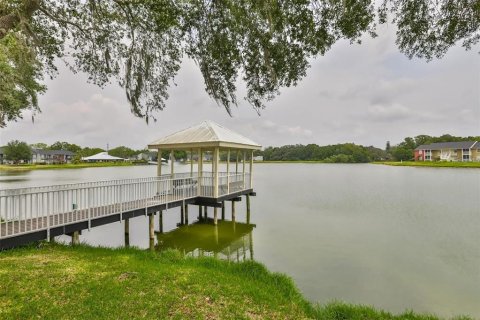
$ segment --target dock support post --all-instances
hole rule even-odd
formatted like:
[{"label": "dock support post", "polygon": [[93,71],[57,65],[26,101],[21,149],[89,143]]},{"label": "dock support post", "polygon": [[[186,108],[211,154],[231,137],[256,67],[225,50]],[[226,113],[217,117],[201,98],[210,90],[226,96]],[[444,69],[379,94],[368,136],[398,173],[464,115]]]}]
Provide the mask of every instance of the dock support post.
[{"label": "dock support post", "polygon": [[207,220],[208,218],[208,212],[207,208],[209,207],[205,206],[204,207],[204,219]]},{"label": "dock support post", "polygon": [[200,204],[198,207],[199,210],[198,217],[199,222],[201,220],[203,220],[203,216],[202,207]]},{"label": "dock support post", "polygon": [[183,225],[184,225],[184,205],[182,204],[180,208],[180,220],[181,220],[180,224]]},{"label": "dock support post", "polygon": [[78,245],[80,244],[79,235],[79,231],[74,231],[71,236],[72,240],[71,242],[72,246]]},{"label": "dock support post", "polygon": [[250,256],[250,260],[253,260],[254,255],[253,246],[253,236],[251,231],[249,234],[249,246]]},{"label": "dock support post", "polygon": [[185,219],[185,224],[188,225],[189,223],[189,219],[188,204],[185,204],[184,213],[185,217],[184,221]]},{"label": "dock support post", "polygon": [[149,248],[152,252],[154,249],[154,215],[152,214],[150,215],[149,216]]},{"label": "dock support post", "polygon": [[159,232],[162,233],[163,233],[163,210],[160,210],[159,213]]},{"label": "dock support post", "polygon": [[124,221],[124,245],[125,247],[129,247],[130,245],[130,240],[129,223],[129,218],[126,218]]},{"label": "dock support post", "polygon": [[236,218],[235,214],[236,216],[235,207],[235,201],[231,201],[231,206],[232,204],[231,211],[231,219],[234,223]]},{"label": "dock support post", "polygon": [[214,225],[217,225],[218,221],[217,220],[217,210],[218,212],[217,207],[214,207]]},{"label": "dock support post", "polygon": [[250,224],[250,195],[246,195],[246,208],[247,212],[246,210],[247,218],[247,224]]},{"label": "dock support post", "polygon": [[225,201],[222,201],[222,207],[221,210],[222,208],[221,216],[222,214],[221,219],[224,220],[225,220]]}]

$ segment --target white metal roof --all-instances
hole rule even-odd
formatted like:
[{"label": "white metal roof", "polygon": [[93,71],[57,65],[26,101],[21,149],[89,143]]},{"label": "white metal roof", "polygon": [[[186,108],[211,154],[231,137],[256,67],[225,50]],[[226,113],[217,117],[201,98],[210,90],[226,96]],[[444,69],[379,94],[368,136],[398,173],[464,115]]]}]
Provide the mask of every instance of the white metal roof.
[{"label": "white metal roof", "polygon": [[100,152],[100,153],[87,157],[82,157],[82,160],[87,160],[85,161],[92,160],[100,160],[104,161],[113,160],[126,160],[122,158],[109,155],[107,152]]},{"label": "white metal roof", "polygon": [[251,140],[212,121],[204,121],[204,122],[162,138],[153,142],[148,145],[149,149],[167,148],[188,149],[186,148],[215,147],[233,148],[244,149],[261,149],[261,146]]}]

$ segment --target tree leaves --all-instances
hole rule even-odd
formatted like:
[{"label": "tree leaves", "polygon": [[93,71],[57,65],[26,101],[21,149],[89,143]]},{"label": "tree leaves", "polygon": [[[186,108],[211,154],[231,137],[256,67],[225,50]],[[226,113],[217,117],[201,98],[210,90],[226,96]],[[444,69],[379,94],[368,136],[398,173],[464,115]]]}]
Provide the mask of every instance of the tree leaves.
[{"label": "tree leaves", "polygon": [[185,56],[196,61],[204,79],[206,92],[230,114],[232,107],[238,105],[237,86],[240,79],[245,83],[247,91],[245,99],[259,112],[278,94],[281,88],[295,85],[305,77],[311,59],[324,54],[341,38],[357,43],[365,33],[375,37],[376,23],[386,23],[391,19],[397,26],[397,43],[401,51],[411,58],[418,57],[427,59],[440,58],[458,41],[468,50],[480,40],[480,3],[476,0],[386,0],[376,9],[374,0],[119,0],[98,1],[92,0],[12,0],[0,3],[0,76],[2,80],[0,91],[0,126],[17,119],[25,109],[38,110],[37,96],[46,90],[41,84],[43,74],[55,77],[58,58],[64,60],[73,72],[85,72],[89,77],[89,81],[102,87],[116,81],[123,89],[133,114],[146,120],[155,119],[156,112],[165,108],[169,90]]}]

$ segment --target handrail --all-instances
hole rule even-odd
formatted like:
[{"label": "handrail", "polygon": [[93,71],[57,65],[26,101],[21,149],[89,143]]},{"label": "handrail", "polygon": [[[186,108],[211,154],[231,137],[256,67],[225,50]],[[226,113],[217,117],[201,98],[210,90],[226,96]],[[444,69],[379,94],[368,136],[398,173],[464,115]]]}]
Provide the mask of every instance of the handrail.
[{"label": "handrail", "polygon": [[[200,177],[196,174],[182,173],[172,175],[168,174],[157,177],[102,181],[28,188],[8,189],[0,190],[0,239],[39,230],[46,230],[48,234],[50,229],[56,227],[82,221],[88,221],[89,227],[92,219],[142,208],[198,197],[214,197],[214,176],[204,171]],[[250,179],[248,173],[229,174],[222,172],[219,176],[218,195],[222,196],[249,188]],[[198,191],[200,185],[200,194]]]}]

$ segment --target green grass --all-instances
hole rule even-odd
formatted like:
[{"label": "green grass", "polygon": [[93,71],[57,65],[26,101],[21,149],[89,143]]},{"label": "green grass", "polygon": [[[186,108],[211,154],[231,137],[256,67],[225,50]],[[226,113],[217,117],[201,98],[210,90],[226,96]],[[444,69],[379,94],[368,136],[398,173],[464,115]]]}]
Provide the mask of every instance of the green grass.
[{"label": "green grass", "polygon": [[392,161],[390,162],[372,162],[375,164],[381,164],[393,166],[406,166],[429,167],[439,167],[460,168],[480,168],[480,162],[457,162],[435,161],[410,161],[396,162]]},{"label": "green grass", "polygon": [[15,165],[0,165],[0,170],[12,171],[31,170],[36,170],[41,169],[39,170],[58,169],[76,169],[80,168],[101,167],[106,167],[127,166],[131,166],[134,164],[131,162],[100,162],[98,163],[90,163],[68,164],[51,164],[39,165],[35,164]]},{"label": "green grass", "polygon": [[191,258],[182,256],[178,251],[168,251],[157,253],[135,249],[109,249],[84,246],[71,247],[54,244],[41,243],[38,247],[33,246],[0,252],[0,319],[7,319],[126,319],[135,318],[158,319],[306,319],[310,318],[338,320],[343,319],[438,319],[432,316],[407,313],[396,316],[367,307],[333,303],[322,306],[312,306],[297,290],[290,278],[280,274],[269,272],[263,265],[253,262],[232,263],[211,258]]}]

